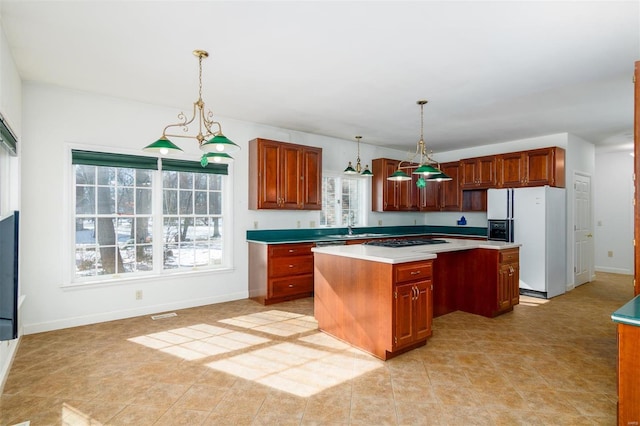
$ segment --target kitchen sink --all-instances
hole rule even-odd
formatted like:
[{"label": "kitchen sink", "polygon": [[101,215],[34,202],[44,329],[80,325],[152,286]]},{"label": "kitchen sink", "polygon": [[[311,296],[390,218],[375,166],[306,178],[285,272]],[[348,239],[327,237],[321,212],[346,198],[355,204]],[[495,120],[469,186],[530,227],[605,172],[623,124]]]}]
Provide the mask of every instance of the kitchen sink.
[{"label": "kitchen sink", "polygon": [[375,237],[382,237],[390,235],[391,234],[375,233],[360,233],[358,234],[346,234],[326,235],[326,237],[344,239],[370,238]]}]

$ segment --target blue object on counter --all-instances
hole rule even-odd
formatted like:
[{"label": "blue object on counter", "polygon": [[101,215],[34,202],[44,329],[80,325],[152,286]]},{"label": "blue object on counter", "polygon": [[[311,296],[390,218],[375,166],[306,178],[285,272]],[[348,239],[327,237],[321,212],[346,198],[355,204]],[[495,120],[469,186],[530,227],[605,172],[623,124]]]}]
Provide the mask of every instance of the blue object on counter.
[{"label": "blue object on counter", "polygon": [[466,219],[463,215],[460,220],[457,221],[457,225],[466,225],[467,223]]}]

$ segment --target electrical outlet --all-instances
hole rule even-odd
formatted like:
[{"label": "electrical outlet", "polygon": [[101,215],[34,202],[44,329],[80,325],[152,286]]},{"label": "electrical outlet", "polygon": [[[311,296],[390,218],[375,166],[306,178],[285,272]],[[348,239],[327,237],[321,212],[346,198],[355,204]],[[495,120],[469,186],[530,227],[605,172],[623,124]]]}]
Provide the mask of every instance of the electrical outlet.
[{"label": "electrical outlet", "polygon": [[608,251],[608,257],[611,257],[609,258],[613,257],[613,251]]},{"label": "electrical outlet", "polygon": [[382,226],[382,220],[378,220],[378,226]]},{"label": "electrical outlet", "polygon": [[254,221],[254,229],[258,229],[258,221]]},{"label": "electrical outlet", "polygon": [[143,294],[142,290],[137,290],[135,294],[136,301],[137,300],[142,300],[143,296]]},{"label": "electrical outlet", "polygon": [[311,220],[313,221],[310,221],[310,228],[314,228],[316,226],[315,221]]},{"label": "electrical outlet", "polygon": [[298,219],[297,224],[297,228],[300,228],[301,227],[301,223]]}]

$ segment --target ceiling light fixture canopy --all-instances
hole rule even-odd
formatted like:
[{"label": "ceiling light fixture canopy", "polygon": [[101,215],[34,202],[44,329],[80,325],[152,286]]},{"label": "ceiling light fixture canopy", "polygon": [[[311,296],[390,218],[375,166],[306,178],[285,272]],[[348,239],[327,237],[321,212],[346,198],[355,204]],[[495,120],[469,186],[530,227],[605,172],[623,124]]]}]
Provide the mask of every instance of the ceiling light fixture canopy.
[{"label": "ceiling light fixture canopy", "polygon": [[[224,163],[229,163],[234,160],[229,154],[237,151],[241,148],[222,134],[221,124],[213,119],[213,114],[210,110],[205,113],[205,104],[202,98],[202,60],[208,57],[208,52],[201,50],[194,50],[193,54],[199,59],[199,88],[198,99],[193,105],[193,115],[189,120],[182,111],[178,116],[181,122],[168,125],[164,128],[161,136],[157,141],[143,148],[143,151],[164,155],[176,154],[183,151],[180,147],[170,141],[168,137],[190,138],[198,141],[200,150],[205,152],[201,158],[201,163],[204,168],[209,162]],[[197,118],[198,124],[198,132],[195,136],[187,134],[189,127]],[[171,134],[166,131],[174,127],[182,127],[183,133]]]},{"label": "ceiling light fixture canopy", "polygon": [[[423,135],[424,121],[424,105],[429,101],[425,100],[419,100],[416,102],[420,107],[421,115],[420,138],[417,144],[416,150],[407,161],[401,161],[398,165],[398,169],[386,179],[394,181],[407,181],[413,178],[402,169],[413,169],[412,174],[421,175],[417,182],[417,187],[422,187],[425,183],[425,179],[429,181],[446,181],[452,179],[439,169],[437,163],[432,159],[433,151],[427,153]],[[418,164],[417,168],[414,166]]]},{"label": "ceiling light fixture canopy", "polygon": [[363,136],[355,136],[357,143],[357,156],[355,169],[352,165],[351,161],[348,162],[348,166],[344,169],[344,174],[354,175],[355,174],[360,174],[361,176],[365,176],[370,177],[374,175],[369,169],[367,164],[363,170],[361,163],[359,147],[360,140]]}]

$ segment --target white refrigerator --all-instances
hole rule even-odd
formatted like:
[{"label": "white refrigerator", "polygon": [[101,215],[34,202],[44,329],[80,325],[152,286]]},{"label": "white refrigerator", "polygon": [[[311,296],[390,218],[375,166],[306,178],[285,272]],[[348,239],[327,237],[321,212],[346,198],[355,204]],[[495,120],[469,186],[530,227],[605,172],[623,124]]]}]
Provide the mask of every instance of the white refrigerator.
[{"label": "white refrigerator", "polygon": [[549,298],[566,293],[566,189],[543,186],[539,187],[508,189],[489,189],[487,195],[487,219],[511,220],[513,228],[513,241],[520,244],[520,293],[536,297]]}]

